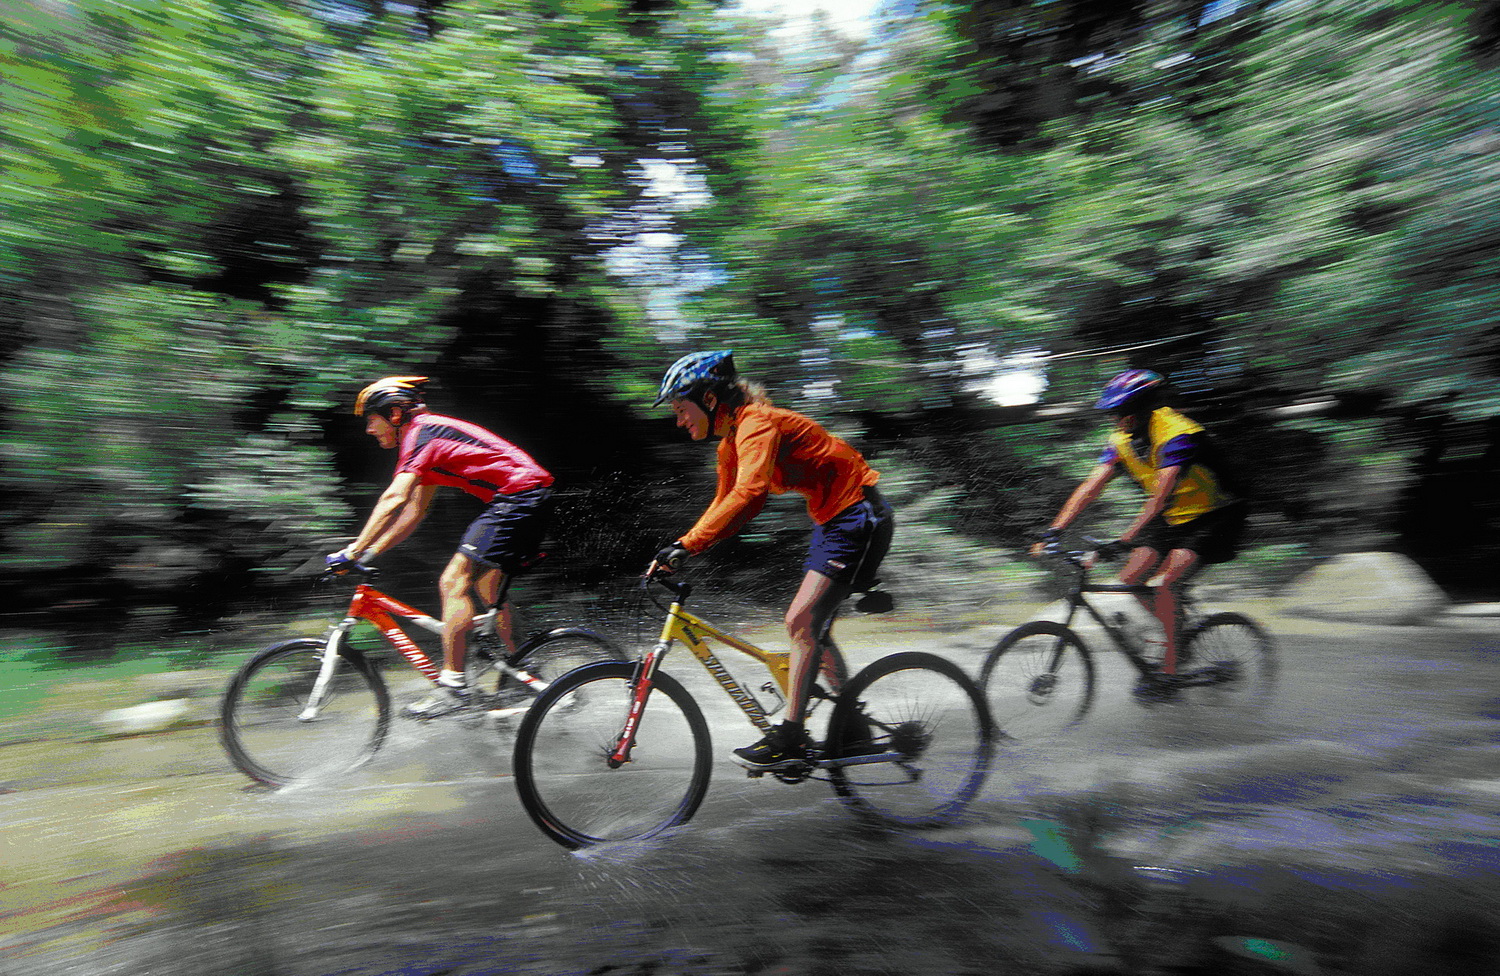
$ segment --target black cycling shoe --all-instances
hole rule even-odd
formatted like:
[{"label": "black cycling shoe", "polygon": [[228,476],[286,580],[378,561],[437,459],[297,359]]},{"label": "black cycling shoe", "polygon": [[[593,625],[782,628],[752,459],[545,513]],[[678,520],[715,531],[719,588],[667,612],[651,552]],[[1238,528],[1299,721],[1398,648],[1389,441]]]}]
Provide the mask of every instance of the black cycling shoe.
[{"label": "black cycling shoe", "polygon": [[799,726],[789,728],[787,722],[771,729],[767,735],[752,745],[733,750],[732,756],[734,761],[743,767],[753,771],[764,771],[784,768],[806,762],[812,743],[804,729]]}]

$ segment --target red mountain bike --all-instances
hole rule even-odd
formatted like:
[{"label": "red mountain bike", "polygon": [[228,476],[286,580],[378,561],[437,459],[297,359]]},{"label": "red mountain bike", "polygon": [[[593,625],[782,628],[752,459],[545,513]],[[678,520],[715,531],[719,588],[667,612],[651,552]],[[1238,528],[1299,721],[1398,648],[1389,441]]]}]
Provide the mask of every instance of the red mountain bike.
[{"label": "red mountain bike", "polygon": [[[272,645],[248,660],[230,681],[220,706],[220,738],[234,765],[253,780],[275,787],[346,772],[369,761],[384,744],[390,725],[390,695],[376,664],[347,638],[360,621],[370,623],[407,663],[435,685],[440,671],[395,620],[440,635],[443,622],[372,587],[368,581],[376,572],[366,567],[351,599],[346,616],[321,638],[297,638]],[[474,694],[467,712],[472,717],[506,718],[526,712],[535,698],[564,673],[591,662],[626,659],[619,649],[603,635],[580,627],[558,627],[529,636],[510,657],[496,633],[496,610],[476,616],[469,640],[468,682]],[[335,578],[326,572],[319,581]]]}]

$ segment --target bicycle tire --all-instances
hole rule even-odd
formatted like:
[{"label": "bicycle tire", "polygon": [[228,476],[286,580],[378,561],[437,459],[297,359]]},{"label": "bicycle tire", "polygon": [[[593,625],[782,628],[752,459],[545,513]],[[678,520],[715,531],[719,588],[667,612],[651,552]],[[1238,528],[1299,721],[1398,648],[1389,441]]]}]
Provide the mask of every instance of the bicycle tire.
[{"label": "bicycle tire", "polygon": [[[506,663],[511,667],[520,669],[549,684],[578,667],[601,661],[626,661],[626,656],[613,641],[594,631],[579,627],[566,627],[551,630],[528,639]],[[538,693],[529,685],[505,671],[496,669],[494,697],[496,706],[521,706],[535,698]]]},{"label": "bicycle tire", "polygon": [[315,718],[302,715],[328,645],[325,639],[303,638],[278,643],[255,654],[232,678],[220,703],[220,739],[235,767],[255,781],[270,786],[283,786],[345,773],[368,762],[384,743],[390,724],[389,694],[382,678],[366,659],[358,655],[342,655],[329,690]]},{"label": "bicycle tire", "polygon": [[1181,695],[1190,702],[1213,705],[1257,709],[1267,705],[1275,689],[1279,668],[1274,643],[1264,628],[1243,613],[1227,611],[1213,613],[1193,625],[1182,639],[1177,668],[1180,674],[1209,665],[1233,664],[1237,672],[1237,678],[1220,683],[1183,689]]},{"label": "bicycle tire", "polygon": [[1073,629],[1054,621],[1031,621],[1012,630],[990,651],[982,667],[978,681],[996,726],[1007,738],[1022,743],[1037,742],[1080,723],[1091,708],[1095,697],[1095,664],[1087,645]]},{"label": "bicycle tire", "polygon": [[630,662],[602,662],[569,672],[540,694],[520,725],[515,746],[513,769],[521,805],[544,834],[565,847],[575,849],[601,844],[644,840],[692,818],[706,793],[711,770],[711,748],[708,726],[697,703],[673,677],[658,673],[642,716],[631,761],[614,769],[606,762],[629,709],[637,664]]},{"label": "bicycle tire", "polygon": [[904,755],[902,760],[832,767],[829,774],[835,791],[860,818],[888,827],[923,828],[947,825],[957,818],[982,788],[992,760],[995,731],[982,695],[975,684],[955,663],[925,652],[903,652],[883,657],[856,674],[836,703],[829,727],[827,756],[842,757],[875,751]]}]

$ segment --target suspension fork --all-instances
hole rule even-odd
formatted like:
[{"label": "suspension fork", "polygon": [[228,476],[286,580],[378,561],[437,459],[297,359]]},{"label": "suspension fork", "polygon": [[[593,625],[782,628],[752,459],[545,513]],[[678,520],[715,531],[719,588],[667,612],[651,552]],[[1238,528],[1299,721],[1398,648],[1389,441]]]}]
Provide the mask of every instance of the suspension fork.
[{"label": "suspension fork", "polygon": [[623,727],[608,758],[610,768],[617,768],[631,761],[631,755],[643,714],[652,689],[656,670],[667,649],[667,643],[662,643],[638,663],[631,684],[629,704]]},{"label": "suspension fork", "polygon": [[347,617],[330,629],[326,639],[318,675],[302,711],[298,715],[298,721],[305,722],[314,721],[317,717],[341,657],[340,646],[344,638],[357,622],[355,617]]}]

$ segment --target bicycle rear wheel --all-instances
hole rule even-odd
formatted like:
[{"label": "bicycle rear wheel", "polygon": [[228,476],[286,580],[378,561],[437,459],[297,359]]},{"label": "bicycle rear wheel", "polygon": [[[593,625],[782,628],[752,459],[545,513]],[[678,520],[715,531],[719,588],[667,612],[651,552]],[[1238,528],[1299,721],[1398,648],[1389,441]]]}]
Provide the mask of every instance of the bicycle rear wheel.
[{"label": "bicycle rear wheel", "polygon": [[[571,627],[555,629],[527,640],[507,663],[510,667],[519,669],[549,684],[571,671],[586,664],[604,661],[624,661],[626,656],[612,641],[600,634],[583,628]],[[529,706],[539,693],[532,686],[503,670],[497,668],[470,684],[494,696],[494,708],[523,708]],[[489,679],[495,683],[486,688]]]},{"label": "bicycle rear wheel", "polygon": [[658,673],[642,714],[630,762],[613,769],[609,763],[631,703],[636,665],[628,662],[604,662],[569,672],[537,697],[518,730],[513,769],[522,806],[540,829],[556,842],[572,849],[603,843],[645,839],[691,818],[707,791],[711,765],[709,730],[699,707],[681,685],[667,675]]},{"label": "bicycle rear wheel", "polygon": [[256,781],[277,787],[349,771],[369,760],[382,745],[389,727],[389,698],[383,681],[363,657],[341,657],[316,707],[308,706],[328,648],[326,640],[307,638],[279,643],[258,653],[232,678],[220,705],[220,739],[237,769]]},{"label": "bicycle rear wheel", "polygon": [[1197,669],[1213,667],[1222,670],[1223,679],[1210,684],[1186,687],[1179,693],[1188,702],[1255,709],[1265,706],[1273,695],[1278,672],[1278,664],[1272,640],[1263,628],[1245,615],[1235,612],[1219,612],[1210,615],[1193,626],[1183,638],[1177,668],[1179,674],[1190,674]]},{"label": "bicycle rear wheel", "polygon": [[1094,664],[1090,652],[1078,634],[1062,624],[1050,621],[1031,621],[1009,632],[989,654],[980,673],[979,683],[997,729],[1007,737],[1021,743],[1037,742],[1080,722],[1090,709],[1094,698]]},{"label": "bicycle rear wheel", "polygon": [[852,679],[835,706],[830,725],[827,754],[830,759],[862,758],[873,761],[831,767],[830,775],[835,791],[859,816],[885,825],[916,828],[938,826],[952,822],[981,790],[992,759],[994,728],[979,690],[957,665],[935,655],[919,652],[902,652],[876,660]]}]

